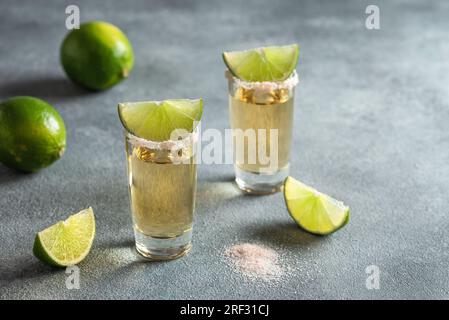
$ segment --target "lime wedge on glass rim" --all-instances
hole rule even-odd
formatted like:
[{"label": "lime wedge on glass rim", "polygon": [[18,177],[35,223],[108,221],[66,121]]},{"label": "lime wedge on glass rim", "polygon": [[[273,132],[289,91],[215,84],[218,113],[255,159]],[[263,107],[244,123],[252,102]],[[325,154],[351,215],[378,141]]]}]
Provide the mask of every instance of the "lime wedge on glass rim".
[{"label": "lime wedge on glass rim", "polygon": [[171,99],[173,100],[121,103],[118,106],[119,117],[124,127],[131,133],[138,137],[153,141],[165,141],[170,139],[172,133],[178,129],[183,129],[189,132],[193,132],[197,123],[201,118],[203,110],[203,103],[202,99]]},{"label": "lime wedge on glass rim", "polygon": [[89,208],[71,216],[66,221],[61,221],[53,225],[38,233],[35,239],[33,250],[34,255],[43,262],[53,266],[62,267],[74,265],[80,262],[86,257],[90,250],[95,236],[95,220],[92,208]]},{"label": "lime wedge on glass rim", "polygon": [[242,80],[250,82],[262,82],[267,81],[271,82],[278,81],[284,81],[290,76],[296,67],[299,55],[299,48],[298,43],[284,46],[274,46],[251,49],[242,51],[224,52],[223,57],[225,63],[231,73],[236,77]]},{"label": "lime wedge on glass rim", "polygon": [[349,207],[345,206],[342,202],[334,199],[329,196],[319,192],[316,190],[289,176],[284,183],[284,196],[289,213],[301,228],[311,233],[319,235],[326,235],[336,231],[348,223],[350,215]]}]

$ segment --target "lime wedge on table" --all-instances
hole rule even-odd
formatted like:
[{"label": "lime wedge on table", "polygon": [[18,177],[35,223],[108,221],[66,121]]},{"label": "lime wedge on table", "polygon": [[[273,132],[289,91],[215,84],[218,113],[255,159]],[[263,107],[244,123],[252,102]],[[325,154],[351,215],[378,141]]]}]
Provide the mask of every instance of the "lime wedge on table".
[{"label": "lime wedge on table", "polygon": [[95,236],[95,223],[94,214],[92,208],[89,208],[71,216],[66,220],[57,223],[38,233],[35,239],[33,251],[34,255],[42,261],[50,265],[62,267],[76,264],[80,262],[86,257],[90,250]]},{"label": "lime wedge on table", "polygon": [[202,99],[172,99],[174,100],[157,101],[139,102],[119,103],[118,108],[119,116],[122,123],[127,130],[138,137],[153,141],[162,141],[169,140],[172,132],[178,129],[183,129],[191,132],[195,129],[196,121],[200,121],[203,109],[203,103]]},{"label": "lime wedge on table", "polygon": [[293,219],[297,222],[300,227],[307,231],[315,234],[324,235],[329,234],[341,228],[349,222],[349,208],[339,201],[334,199],[327,195],[323,194],[312,188],[288,176],[284,183],[284,195],[288,210]]},{"label": "lime wedge on table", "polygon": [[296,67],[299,55],[299,47],[296,43],[291,45],[265,47],[242,51],[224,52],[223,57],[225,63],[233,75],[241,80],[253,82],[274,81],[282,81],[288,78],[292,73]]}]

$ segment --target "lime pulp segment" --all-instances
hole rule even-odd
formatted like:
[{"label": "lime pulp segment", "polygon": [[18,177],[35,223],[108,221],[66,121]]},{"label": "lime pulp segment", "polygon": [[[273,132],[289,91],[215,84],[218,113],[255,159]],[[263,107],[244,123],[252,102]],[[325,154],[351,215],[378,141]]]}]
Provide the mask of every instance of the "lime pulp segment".
[{"label": "lime pulp segment", "polygon": [[293,219],[297,222],[300,227],[307,231],[315,234],[324,235],[329,234],[339,229],[348,223],[350,214],[349,207],[327,195],[323,194],[293,178],[288,177],[284,184],[284,195],[288,210]]},{"label": "lime pulp segment", "polygon": [[86,257],[90,250],[95,236],[95,220],[92,208],[89,208],[71,216],[66,220],[57,223],[38,233],[35,240],[33,251],[34,255],[42,261],[50,265],[62,267],[76,264],[80,262]]},{"label": "lime pulp segment", "polygon": [[153,141],[165,141],[170,139],[174,131],[182,129],[192,133],[197,123],[201,118],[203,110],[203,103],[202,99],[171,99],[173,100],[157,101],[139,102],[119,103],[118,110],[120,119],[125,128],[131,133],[139,137]]},{"label": "lime pulp segment", "polygon": [[276,81],[284,81],[290,76],[296,67],[299,55],[299,48],[298,43],[284,46],[272,46],[253,49],[243,51],[223,52],[223,58],[225,63],[234,76],[242,80],[251,82]]}]

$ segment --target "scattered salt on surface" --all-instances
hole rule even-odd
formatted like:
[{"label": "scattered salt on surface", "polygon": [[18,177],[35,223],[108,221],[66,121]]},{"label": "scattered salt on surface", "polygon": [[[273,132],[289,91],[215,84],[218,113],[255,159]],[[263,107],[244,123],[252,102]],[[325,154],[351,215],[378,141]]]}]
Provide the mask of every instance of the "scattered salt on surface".
[{"label": "scattered salt on surface", "polygon": [[251,278],[258,278],[264,280],[277,280],[283,275],[284,271],[278,263],[279,255],[275,250],[259,245],[247,243],[237,244],[230,247],[225,250],[225,255],[232,264],[235,269],[240,272]]}]

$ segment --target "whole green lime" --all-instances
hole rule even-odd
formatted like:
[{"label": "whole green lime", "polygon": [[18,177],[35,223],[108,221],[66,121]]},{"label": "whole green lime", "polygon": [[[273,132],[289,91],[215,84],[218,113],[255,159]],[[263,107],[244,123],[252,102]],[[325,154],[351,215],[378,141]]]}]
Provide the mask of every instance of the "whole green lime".
[{"label": "whole green lime", "polygon": [[66,147],[66,131],[63,119],[59,114],[51,105],[44,101],[33,97],[20,96],[8,99],[0,104],[0,162],[12,168],[28,172],[35,172],[50,165],[62,156]]},{"label": "whole green lime", "polygon": [[132,47],[129,41],[123,32],[115,26],[109,23],[98,21],[93,21],[81,25],[79,29],[75,29],[69,32],[62,44],[61,49],[61,62],[64,69],[69,78],[76,83],[93,90],[103,90],[111,87],[128,77],[132,69],[134,61],[134,56]]}]

